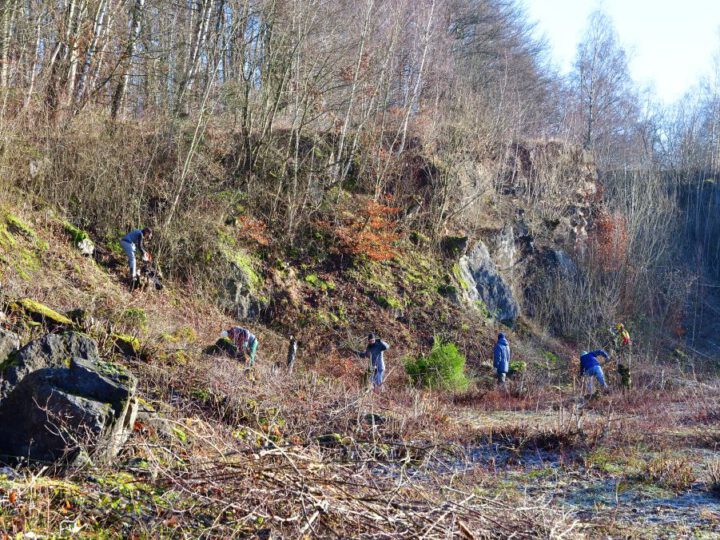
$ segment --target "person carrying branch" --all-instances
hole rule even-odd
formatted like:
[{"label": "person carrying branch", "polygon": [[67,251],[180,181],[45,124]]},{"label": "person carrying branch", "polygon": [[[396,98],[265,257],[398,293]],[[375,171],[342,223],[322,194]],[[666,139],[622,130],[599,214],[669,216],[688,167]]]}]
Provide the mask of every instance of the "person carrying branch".
[{"label": "person carrying branch", "polygon": [[631,386],[631,379],[630,370],[632,341],[628,332],[623,323],[618,323],[615,328],[614,337],[614,349],[618,359],[617,368],[621,381],[622,388],[629,389]]},{"label": "person carrying branch", "polygon": [[138,283],[139,277],[136,260],[136,252],[140,251],[143,261],[149,261],[151,257],[149,253],[145,248],[145,242],[152,239],[153,233],[151,229],[147,228],[133,230],[127,234],[119,241],[128,258],[130,277],[129,275],[131,289],[135,287]]},{"label": "person carrying branch", "polygon": [[367,347],[364,352],[360,351],[357,353],[360,357],[369,358],[373,375],[372,380],[374,389],[379,390],[383,384],[385,368],[383,352],[389,349],[389,345],[385,341],[378,339],[373,333],[369,333],[367,341]]},{"label": "person carrying branch", "polygon": [[242,355],[248,358],[248,364],[251,368],[254,364],[259,342],[255,335],[243,327],[235,326],[221,332],[221,338],[227,338],[232,341],[236,348],[238,356]]},{"label": "person carrying branch", "polygon": [[596,378],[599,384],[604,390],[608,391],[608,386],[605,380],[602,368],[597,357],[600,356],[604,357],[606,361],[609,360],[609,356],[602,348],[591,352],[583,351],[580,357],[580,375],[587,379],[588,394],[593,395],[593,377]]},{"label": "person carrying branch", "polygon": [[494,359],[493,365],[497,374],[497,382],[499,387],[506,390],[506,379],[509,368],[511,354],[509,344],[504,333],[499,333],[497,342],[495,344],[493,353]]}]

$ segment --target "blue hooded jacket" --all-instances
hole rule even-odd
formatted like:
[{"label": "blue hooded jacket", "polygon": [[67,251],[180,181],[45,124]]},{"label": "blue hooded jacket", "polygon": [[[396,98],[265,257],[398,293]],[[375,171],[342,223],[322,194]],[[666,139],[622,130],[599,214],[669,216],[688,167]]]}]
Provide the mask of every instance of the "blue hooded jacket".
[{"label": "blue hooded jacket", "polygon": [[138,250],[140,250],[141,254],[145,255],[146,251],[144,248],[144,237],[142,229],[135,229],[126,234],[121,240],[121,242],[125,242],[129,244],[134,244]]},{"label": "blue hooded jacket", "polygon": [[597,356],[603,356],[607,361],[609,358],[608,354],[604,350],[600,349],[585,354],[580,357],[580,368],[582,373],[583,373],[592,368],[600,365]]},{"label": "blue hooded jacket", "polygon": [[383,352],[389,349],[389,345],[385,342],[377,338],[374,343],[368,345],[366,351],[360,354],[361,357],[370,357],[372,366],[379,371],[384,371],[385,367],[384,363]]},{"label": "blue hooded jacket", "polygon": [[511,354],[509,344],[504,334],[500,333],[498,337],[498,340],[494,348],[494,367],[498,373],[507,373],[509,370],[509,366]]}]

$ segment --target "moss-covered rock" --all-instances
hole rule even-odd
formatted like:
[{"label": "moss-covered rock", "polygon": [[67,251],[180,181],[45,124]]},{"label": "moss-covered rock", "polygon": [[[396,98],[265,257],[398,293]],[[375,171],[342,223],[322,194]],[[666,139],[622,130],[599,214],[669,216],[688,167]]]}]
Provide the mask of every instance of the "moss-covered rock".
[{"label": "moss-covered rock", "polygon": [[139,355],[141,347],[139,339],[133,336],[123,334],[113,333],[110,337],[116,352],[128,357],[135,357]]},{"label": "moss-covered rock", "polygon": [[75,244],[79,244],[85,240],[90,239],[88,233],[68,222],[66,220],[63,224],[63,230],[68,236]]},{"label": "moss-covered rock", "polygon": [[68,222],[63,222],[63,229],[66,234],[74,245],[78,248],[83,255],[92,256],[95,250],[95,245],[90,238],[88,233]]},{"label": "moss-covered rock", "polygon": [[235,239],[225,234],[221,233],[218,240],[219,254],[219,264],[225,269],[220,294],[220,301],[222,305],[233,312],[237,318],[242,319],[257,317],[268,301],[262,294],[263,280],[257,269],[260,265],[249,253],[237,245]]},{"label": "moss-covered rock", "polygon": [[72,327],[74,323],[72,320],[43,304],[29,298],[25,298],[10,306],[14,311],[23,313],[28,317],[36,322],[55,326]]}]

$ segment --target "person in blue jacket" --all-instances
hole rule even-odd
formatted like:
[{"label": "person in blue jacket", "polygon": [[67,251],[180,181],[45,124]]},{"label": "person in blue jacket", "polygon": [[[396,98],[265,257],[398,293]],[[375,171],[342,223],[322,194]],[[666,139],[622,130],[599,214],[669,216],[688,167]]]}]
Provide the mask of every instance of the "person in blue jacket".
[{"label": "person in blue jacket", "polygon": [[151,240],[153,233],[151,229],[147,227],[143,229],[135,229],[124,236],[120,241],[121,246],[127,255],[130,273],[130,283],[131,287],[135,284],[135,280],[139,277],[136,261],[136,252],[140,251],[143,260],[149,260],[149,255],[145,248],[145,242]]},{"label": "person in blue jacket", "polygon": [[371,332],[368,336],[367,347],[365,351],[358,353],[360,357],[370,358],[373,372],[372,378],[373,386],[376,390],[380,388],[383,383],[385,368],[383,353],[389,349],[389,345],[384,341],[379,339]]},{"label": "person in blue jacket", "polygon": [[498,333],[498,339],[494,347],[494,360],[493,365],[496,371],[498,385],[504,388],[507,374],[508,374],[511,355],[509,344],[504,333]]},{"label": "person in blue jacket", "polygon": [[607,360],[609,360],[609,355],[604,350],[600,349],[591,352],[583,351],[580,357],[580,376],[587,378],[587,386],[589,395],[593,393],[593,377],[595,377],[602,388],[606,390],[609,388],[605,381],[603,371],[598,359],[599,355],[603,357]]}]

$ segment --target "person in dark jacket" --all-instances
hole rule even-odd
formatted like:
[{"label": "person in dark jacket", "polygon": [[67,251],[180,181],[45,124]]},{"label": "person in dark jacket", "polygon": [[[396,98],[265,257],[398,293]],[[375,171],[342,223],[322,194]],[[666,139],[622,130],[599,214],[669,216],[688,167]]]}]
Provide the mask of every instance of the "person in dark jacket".
[{"label": "person in dark jacket", "polygon": [[505,389],[506,376],[509,370],[509,367],[511,355],[509,344],[504,333],[499,333],[497,341],[494,348],[494,360],[493,365],[497,374],[498,385]]},{"label": "person in dark jacket", "polygon": [[149,255],[145,248],[145,242],[151,240],[153,234],[151,229],[147,227],[143,229],[135,229],[124,236],[120,241],[121,246],[127,255],[130,273],[130,283],[132,287],[135,284],[136,278],[139,277],[136,261],[136,252],[140,251],[143,261],[149,260]]},{"label": "person in dark jacket", "polygon": [[609,360],[609,355],[604,350],[600,349],[591,352],[583,351],[580,357],[580,375],[587,378],[587,386],[589,395],[593,393],[593,377],[595,377],[602,388],[607,390],[608,386],[605,381],[603,371],[598,359],[599,355],[603,357],[607,360]]},{"label": "person in dark jacket", "polygon": [[248,364],[251,368],[254,364],[259,343],[257,337],[248,330],[242,327],[235,326],[221,332],[221,338],[226,338],[231,339],[237,350],[238,356],[242,355],[248,357]]},{"label": "person in dark jacket", "polygon": [[370,358],[371,362],[371,367],[373,372],[372,379],[374,388],[379,389],[383,383],[385,368],[383,352],[389,349],[389,345],[385,341],[378,339],[372,332],[368,336],[367,347],[365,351],[358,353],[360,357]]}]

